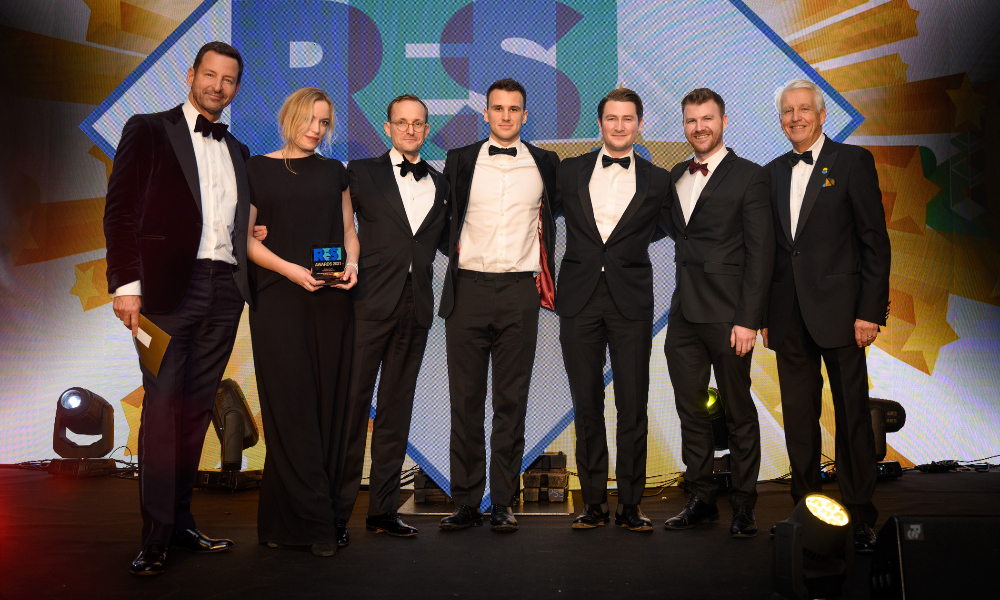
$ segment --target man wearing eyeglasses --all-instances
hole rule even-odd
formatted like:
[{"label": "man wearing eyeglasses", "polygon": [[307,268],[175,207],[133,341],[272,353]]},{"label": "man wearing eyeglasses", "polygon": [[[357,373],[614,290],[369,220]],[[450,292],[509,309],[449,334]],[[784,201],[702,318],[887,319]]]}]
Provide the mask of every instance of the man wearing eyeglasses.
[{"label": "man wearing eyeglasses", "polygon": [[[400,537],[415,536],[418,530],[404,523],[398,515],[401,470],[405,455],[417,379],[433,317],[432,264],[444,231],[447,185],[443,177],[420,158],[419,152],[429,132],[427,107],[418,97],[408,94],[395,98],[388,106],[384,132],[391,138],[392,148],[380,157],[351,161],[348,165],[349,184],[361,246],[358,283],[354,290],[355,344],[353,353],[348,442],[343,479],[337,495],[338,514],[350,518],[361,481],[370,410],[377,376],[382,367],[372,434],[368,516],[365,529]],[[338,523],[338,545],[346,546],[350,541],[345,521]]]}]

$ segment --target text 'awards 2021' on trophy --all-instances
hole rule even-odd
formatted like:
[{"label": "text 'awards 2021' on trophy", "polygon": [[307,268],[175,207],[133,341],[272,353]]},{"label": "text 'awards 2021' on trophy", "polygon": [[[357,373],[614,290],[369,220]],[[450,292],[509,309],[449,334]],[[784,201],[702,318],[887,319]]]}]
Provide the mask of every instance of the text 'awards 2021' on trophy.
[{"label": "text 'awards 2021' on trophy", "polygon": [[343,246],[332,244],[313,245],[313,262],[311,272],[313,278],[324,283],[331,283],[341,278],[344,271],[345,264]]}]

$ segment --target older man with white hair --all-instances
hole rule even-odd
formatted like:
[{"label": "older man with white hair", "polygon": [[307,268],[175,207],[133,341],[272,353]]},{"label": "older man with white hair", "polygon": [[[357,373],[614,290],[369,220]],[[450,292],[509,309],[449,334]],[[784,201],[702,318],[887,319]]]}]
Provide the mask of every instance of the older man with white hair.
[{"label": "older man with white hair", "polygon": [[820,478],[822,390],[821,359],[825,363],[832,391],[836,428],[836,460],[838,480],[844,504],[853,518],[855,550],[872,552],[876,538],[871,528],[879,515],[872,501],[876,480],[876,459],[869,410],[866,350],[887,320],[889,299],[890,245],[874,159],[866,148],[835,142],[822,133],[826,112],[822,89],[808,80],[792,80],[777,91],[775,99],[783,132],[792,144],[792,150],[768,163],[775,234],[775,262],[763,335],[764,345],[776,351],[786,442],[792,473],[791,495],[796,503],[809,494],[821,492]]}]

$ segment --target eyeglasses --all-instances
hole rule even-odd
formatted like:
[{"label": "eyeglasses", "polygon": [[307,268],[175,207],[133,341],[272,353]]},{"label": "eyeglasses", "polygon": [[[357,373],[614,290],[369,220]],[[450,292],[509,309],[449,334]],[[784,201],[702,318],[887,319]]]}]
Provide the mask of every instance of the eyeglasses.
[{"label": "eyeglasses", "polygon": [[429,125],[422,121],[415,121],[411,123],[404,120],[399,120],[392,123],[397,131],[404,132],[411,126],[413,127],[415,131],[421,131]]}]

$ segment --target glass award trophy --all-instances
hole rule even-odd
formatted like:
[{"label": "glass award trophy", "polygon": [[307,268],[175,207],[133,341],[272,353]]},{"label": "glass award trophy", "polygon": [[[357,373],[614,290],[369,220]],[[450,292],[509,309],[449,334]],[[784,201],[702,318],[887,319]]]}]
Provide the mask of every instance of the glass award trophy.
[{"label": "glass award trophy", "polygon": [[313,278],[325,284],[338,283],[343,274],[345,266],[344,250],[342,246],[334,244],[313,245],[313,258],[311,272]]}]

